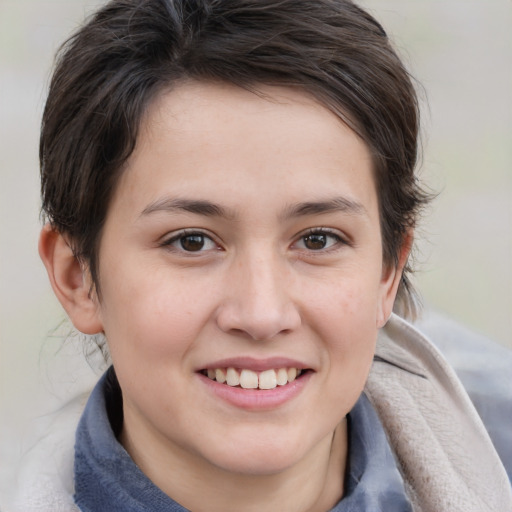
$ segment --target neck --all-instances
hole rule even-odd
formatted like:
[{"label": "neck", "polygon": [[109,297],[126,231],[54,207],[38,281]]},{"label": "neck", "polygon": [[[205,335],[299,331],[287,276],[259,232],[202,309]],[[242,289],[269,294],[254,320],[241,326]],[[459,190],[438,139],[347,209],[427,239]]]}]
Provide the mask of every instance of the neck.
[{"label": "neck", "polygon": [[302,459],[292,466],[278,473],[269,475],[258,475],[234,473],[213,466],[209,466],[184,454],[170,457],[153,456],[146,450],[137,450],[137,443],[131,441],[129,433],[124,428],[120,440],[139,467],[162,491],[186,508],[195,512],[233,512],[241,510],[252,512],[264,510],[277,510],[285,512],[327,512],[342,498],[347,455],[347,423],[344,419],[334,431],[324,438]]}]

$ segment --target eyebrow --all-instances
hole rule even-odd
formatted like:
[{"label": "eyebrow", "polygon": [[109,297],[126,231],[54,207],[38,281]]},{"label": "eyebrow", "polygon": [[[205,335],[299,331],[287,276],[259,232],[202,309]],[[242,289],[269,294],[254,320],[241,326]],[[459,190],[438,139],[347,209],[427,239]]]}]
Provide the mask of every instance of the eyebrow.
[{"label": "eyebrow", "polygon": [[297,203],[285,208],[283,218],[289,218],[330,213],[339,212],[355,215],[367,215],[367,209],[360,203],[351,199],[343,197],[335,197],[329,199]]},{"label": "eyebrow", "polygon": [[205,200],[194,200],[183,198],[162,198],[151,203],[141,212],[141,216],[145,216],[157,212],[167,212],[171,213],[178,212],[187,212],[209,217],[220,217],[230,219],[235,217],[235,214],[226,208],[212,202]]},{"label": "eyebrow", "polygon": [[[233,211],[213,202],[205,200],[197,200],[182,198],[161,198],[147,205],[141,213],[141,217],[149,215],[158,212],[167,212],[171,213],[186,212],[209,217],[218,217],[232,220],[236,219],[236,215]],[[365,207],[360,203],[345,197],[335,197],[330,199],[315,201],[302,202],[286,207],[280,217],[284,219],[337,212],[341,212],[354,215],[361,215],[367,213]]]}]

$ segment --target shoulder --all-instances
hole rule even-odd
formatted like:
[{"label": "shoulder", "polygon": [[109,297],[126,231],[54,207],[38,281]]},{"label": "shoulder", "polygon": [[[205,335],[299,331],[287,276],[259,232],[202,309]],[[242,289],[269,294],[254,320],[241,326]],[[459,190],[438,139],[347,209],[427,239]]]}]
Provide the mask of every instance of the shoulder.
[{"label": "shoulder", "polygon": [[[512,508],[512,495],[504,466],[479,415],[459,377],[438,348],[421,332],[414,326],[393,314],[385,328],[381,330],[376,349],[375,360],[366,385],[365,391],[378,413],[398,462],[409,494],[417,506],[435,510],[458,510],[481,512],[485,510],[508,510]],[[460,340],[459,348],[464,352],[464,341]],[[447,327],[439,325],[439,329],[444,332]],[[455,501],[460,508],[451,507]],[[447,330],[443,336],[450,336]],[[485,379],[485,371],[480,378]]]},{"label": "shoulder", "polygon": [[84,393],[74,398],[64,405],[56,412],[46,418],[44,425],[40,426],[36,439],[31,448],[24,456],[17,477],[17,486],[13,502],[6,511],[11,512],[75,512],[79,510],[73,502],[74,487],[73,474],[75,433],[79,419],[86,403],[88,394]]},{"label": "shoulder", "polygon": [[454,369],[482,420],[507,470],[510,480],[512,479],[512,350],[493,342],[485,337],[475,333],[454,321],[435,313],[427,313],[415,326],[429,338],[440,351]]}]

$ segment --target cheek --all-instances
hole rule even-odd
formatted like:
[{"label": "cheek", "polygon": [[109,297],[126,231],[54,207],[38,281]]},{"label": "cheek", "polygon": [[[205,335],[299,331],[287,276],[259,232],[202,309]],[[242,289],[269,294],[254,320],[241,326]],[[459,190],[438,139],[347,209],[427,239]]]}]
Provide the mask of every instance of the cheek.
[{"label": "cheek", "polygon": [[139,358],[141,364],[146,360],[151,361],[174,356],[188,348],[193,342],[198,330],[207,320],[211,306],[208,295],[200,292],[186,283],[180,283],[179,278],[172,278],[160,270],[139,266],[145,270],[138,272],[134,266],[120,265],[111,271],[102,288],[103,301],[102,318],[105,332],[113,358]]},{"label": "cheek", "polygon": [[378,307],[380,296],[380,284],[378,272],[371,269],[351,268],[337,275],[332,275],[327,279],[316,282],[316,286],[309,288],[315,291],[309,295],[304,303],[304,309],[306,316],[309,312],[312,316],[311,321],[315,323],[317,328],[338,329],[342,332],[352,332],[353,338],[359,338],[361,333],[375,330]]},{"label": "cheek", "polygon": [[325,347],[325,359],[324,364],[328,365],[330,370],[328,374],[329,384],[325,387],[333,393],[333,400],[346,400],[350,409],[362,390],[372,363],[378,331],[376,324],[376,317],[379,289],[375,284],[375,280],[366,282],[356,279],[345,279],[342,285],[331,288],[318,295],[315,305],[315,318],[311,320],[311,325],[316,331]]},{"label": "cheek", "polygon": [[328,408],[325,413],[330,415],[334,411],[339,410],[346,414],[350,411],[358,399],[364,388],[373,360],[377,336],[377,328],[368,328],[368,324],[355,321],[355,314],[342,315],[336,329],[331,328],[327,334],[329,338],[329,370],[324,383],[324,389],[326,393],[326,404]]},{"label": "cheek", "polygon": [[329,363],[333,367],[335,375],[341,375],[337,373],[337,369],[341,369],[341,374],[355,380],[362,378],[365,379],[373,357],[378,330],[375,321],[375,303],[362,300],[356,300],[352,298],[338,303],[337,307],[331,309],[330,321],[326,322],[322,330],[324,340],[326,344],[330,359]]}]

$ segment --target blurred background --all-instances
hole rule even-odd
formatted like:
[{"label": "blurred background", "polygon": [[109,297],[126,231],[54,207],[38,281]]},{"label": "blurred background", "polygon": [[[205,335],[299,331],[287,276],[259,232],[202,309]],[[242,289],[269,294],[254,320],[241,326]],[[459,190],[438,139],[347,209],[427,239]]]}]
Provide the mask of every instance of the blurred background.
[{"label": "blurred background", "polygon": [[[418,230],[416,282],[426,306],[444,313],[501,344],[512,346],[512,92],[512,0],[365,0],[361,2],[381,21],[419,83],[423,107],[424,141],[422,176],[431,189],[441,193]],[[37,240],[39,228],[38,131],[53,56],[59,44],[99,2],[88,0],[0,0],[0,496],[7,494],[17,461],[30,447],[30,432],[35,417],[40,419],[83,382],[91,382],[96,378],[81,356],[80,340],[74,339],[62,349],[62,331],[54,332],[64,317],[52,293],[37,254]]]}]

